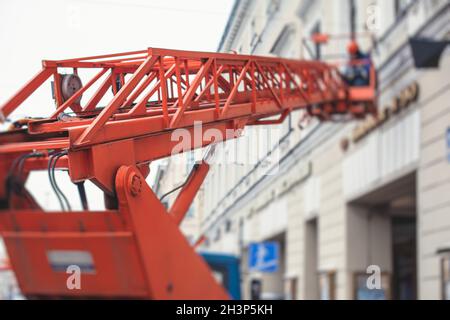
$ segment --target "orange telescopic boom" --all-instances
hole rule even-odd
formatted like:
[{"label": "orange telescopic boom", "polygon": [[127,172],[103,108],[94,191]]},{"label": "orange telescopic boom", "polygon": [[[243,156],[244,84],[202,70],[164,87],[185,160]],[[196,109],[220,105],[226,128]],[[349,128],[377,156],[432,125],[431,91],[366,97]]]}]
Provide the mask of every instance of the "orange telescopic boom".
[{"label": "orange telescopic boom", "polygon": [[[11,265],[24,295],[37,298],[64,297],[179,299],[225,299],[229,296],[216,281],[205,262],[183,236],[179,226],[209,169],[206,161],[196,165],[171,208],[166,209],[145,181],[150,161],[237,137],[244,126],[281,123],[291,111],[303,109],[310,115],[325,121],[339,115],[350,115],[357,119],[375,111],[375,94],[374,83],[366,87],[348,87],[336,68],[325,63],[233,54],[196,52],[151,48],[140,51],[56,61],[43,61],[43,69],[0,108],[4,120],[51,77],[56,110],[45,119],[25,119],[15,123],[10,130],[0,134],[0,233],[5,242]],[[66,168],[71,179],[79,188],[84,211],[72,211],[63,196],[59,197],[63,210],[58,212],[45,212],[25,188],[25,182],[31,171],[48,170],[52,186],[59,192],[53,176],[55,168]],[[89,211],[83,185],[84,180],[90,180],[104,192],[106,211]],[[200,124],[203,132],[211,128],[216,134],[191,139],[178,151],[179,140],[175,133],[180,130],[193,136]],[[82,273],[81,288],[74,289],[67,286],[67,267],[77,265]],[[84,69],[95,69],[93,77],[83,84],[78,74]],[[72,74],[61,74],[63,70],[73,70]],[[112,90],[112,99],[106,98]]]}]

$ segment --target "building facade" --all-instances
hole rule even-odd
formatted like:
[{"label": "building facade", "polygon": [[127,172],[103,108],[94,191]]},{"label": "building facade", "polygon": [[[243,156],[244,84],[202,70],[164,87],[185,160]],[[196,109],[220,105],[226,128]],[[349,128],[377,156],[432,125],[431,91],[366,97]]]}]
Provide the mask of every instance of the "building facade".
[{"label": "building facade", "polygon": [[[168,208],[173,204],[178,194],[180,188],[186,180],[190,173],[195,163],[195,161],[201,159],[201,149],[196,152],[190,152],[174,155],[171,157],[160,160],[151,166],[151,171],[155,171],[155,174],[149,177],[148,182],[152,184],[152,189],[161,200],[165,207]],[[203,206],[203,194],[199,194],[194,201],[185,216],[180,227],[188,242],[194,245],[201,238],[200,224],[202,217],[203,210],[198,209]]]},{"label": "building facade", "polygon": [[[256,281],[263,285],[261,298],[290,299],[447,299],[450,293],[448,251],[450,244],[450,201],[450,164],[448,142],[450,133],[450,54],[443,52],[439,69],[421,70],[415,68],[408,37],[429,37],[437,40],[450,39],[450,3],[444,0],[404,1],[373,0],[369,1],[317,1],[243,0],[236,2],[219,47],[219,51],[335,61],[344,59],[349,32],[356,31],[362,50],[369,51],[378,71],[379,108],[383,118],[333,123],[305,122],[302,112],[293,113],[281,126],[247,128],[243,137],[223,144],[217,150],[219,159],[225,159],[214,164],[195,203],[200,233],[207,237],[200,250],[230,253],[241,256],[243,298],[251,298],[251,284]],[[250,243],[276,242],[280,249],[278,270],[270,273],[254,272],[248,269],[248,250]],[[316,46],[309,37],[317,31],[337,36],[326,45]],[[373,274],[380,274],[381,283],[377,290],[367,289],[367,278]]]}]

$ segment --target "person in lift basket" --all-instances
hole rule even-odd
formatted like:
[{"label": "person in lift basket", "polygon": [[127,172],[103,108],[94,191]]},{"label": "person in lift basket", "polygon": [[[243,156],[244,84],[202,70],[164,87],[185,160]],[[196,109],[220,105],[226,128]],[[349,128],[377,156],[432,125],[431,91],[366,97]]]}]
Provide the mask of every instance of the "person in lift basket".
[{"label": "person in lift basket", "polygon": [[371,60],[369,54],[364,54],[360,49],[356,41],[352,40],[348,45],[347,49],[349,56],[349,64],[344,71],[343,75],[346,82],[351,86],[361,87],[370,85],[370,78]]}]

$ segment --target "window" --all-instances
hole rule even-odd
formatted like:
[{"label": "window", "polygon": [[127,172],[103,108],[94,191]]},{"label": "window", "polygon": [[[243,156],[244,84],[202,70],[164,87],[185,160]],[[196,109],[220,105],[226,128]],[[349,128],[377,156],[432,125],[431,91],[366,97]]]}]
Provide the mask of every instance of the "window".
[{"label": "window", "polygon": [[406,11],[408,7],[412,2],[411,0],[395,0],[394,4],[395,8],[395,16],[398,17],[402,16]]},{"label": "window", "polygon": [[227,220],[225,224],[225,232],[227,233],[231,231],[232,224],[231,220]]},{"label": "window", "polygon": [[319,277],[320,299],[323,300],[335,300],[336,298],[336,275],[335,271],[330,271],[328,272],[322,272]]},{"label": "window", "polygon": [[303,0],[300,5],[297,11],[297,15],[303,20],[305,20],[308,12],[309,12],[314,2],[314,0]]},{"label": "window", "polygon": [[[319,60],[321,59],[321,47],[319,43],[317,43],[315,44],[314,53],[314,59]],[[312,30],[311,35],[322,32],[321,31],[321,26],[320,22],[317,22]]]},{"label": "window", "polygon": [[282,125],[282,134],[280,138],[286,136],[292,129],[292,115],[293,114],[289,113],[287,118],[285,120]]},{"label": "window", "polygon": [[391,287],[390,274],[385,272],[381,273],[381,289],[372,288],[368,288],[367,283],[368,279],[370,275],[364,272],[356,272],[354,275],[354,299],[359,300],[387,300],[391,299]]},{"label": "window", "polygon": [[284,27],[275,41],[270,51],[270,53],[280,56],[284,55],[287,48],[288,50],[292,43],[292,41],[291,40],[295,30],[293,26],[289,24]]},{"label": "window", "polygon": [[269,0],[269,3],[266,12],[269,19],[270,19],[275,12],[279,10],[279,8],[281,0]]},{"label": "window", "polygon": [[298,280],[296,277],[292,277],[287,279],[286,280],[286,298],[289,300],[296,300],[298,299],[297,294]]},{"label": "window", "polygon": [[250,47],[252,47],[252,48],[257,45],[258,39],[258,34],[256,30],[256,18],[253,18],[251,22],[251,32],[250,32],[252,39],[251,37]]},{"label": "window", "polygon": [[187,153],[186,154],[186,173],[189,174],[192,168],[195,163],[194,151],[192,151]]},{"label": "window", "polygon": [[221,232],[220,228],[218,228],[215,233],[214,240],[215,242],[219,241],[221,236]]},{"label": "window", "polygon": [[193,218],[194,216],[195,211],[193,207],[193,205],[191,205],[188,210],[186,214],[186,218]]}]

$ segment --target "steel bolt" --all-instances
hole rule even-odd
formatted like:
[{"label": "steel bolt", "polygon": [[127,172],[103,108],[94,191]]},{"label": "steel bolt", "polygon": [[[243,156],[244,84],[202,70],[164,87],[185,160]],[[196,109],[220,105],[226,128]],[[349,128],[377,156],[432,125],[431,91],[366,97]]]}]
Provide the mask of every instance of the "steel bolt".
[{"label": "steel bolt", "polygon": [[134,173],[133,173],[131,177],[130,184],[130,191],[133,196],[136,196],[140,194],[142,186],[142,182],[140,176]]}]

